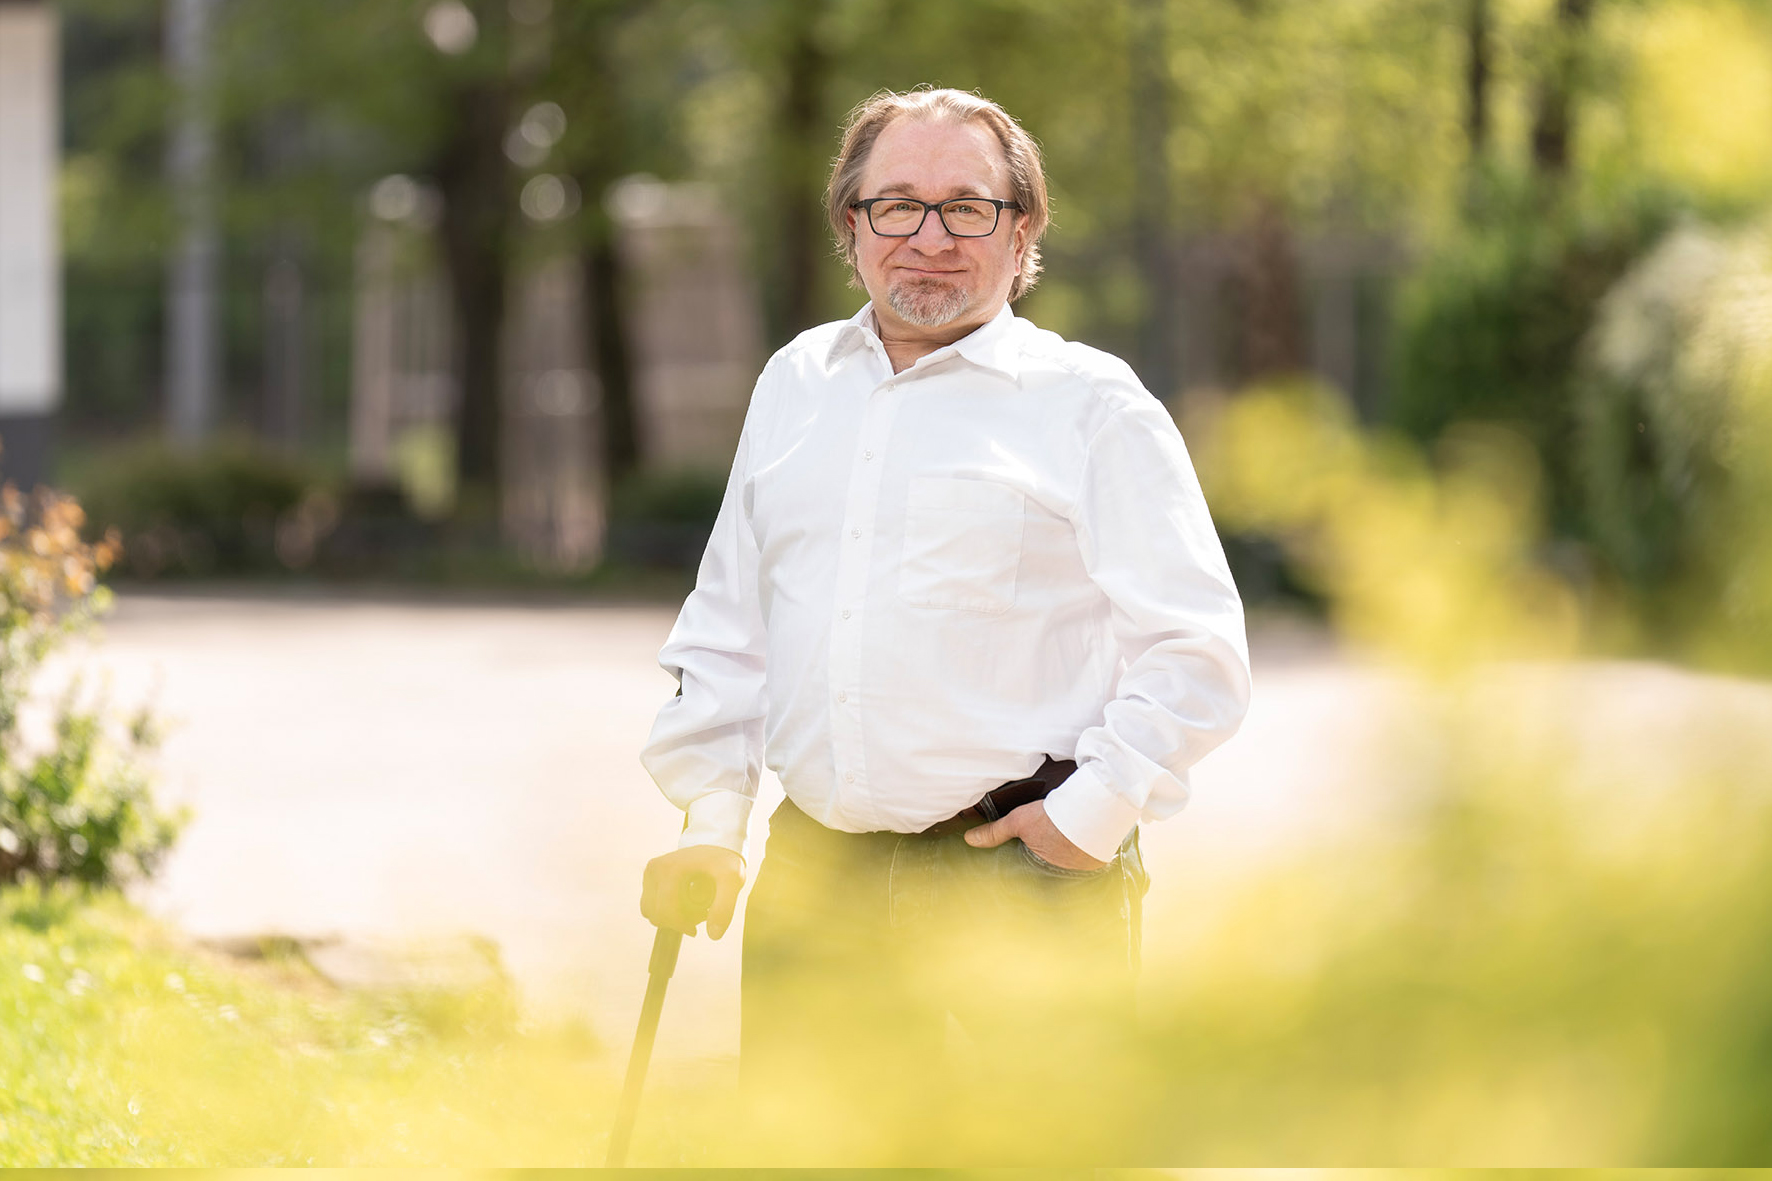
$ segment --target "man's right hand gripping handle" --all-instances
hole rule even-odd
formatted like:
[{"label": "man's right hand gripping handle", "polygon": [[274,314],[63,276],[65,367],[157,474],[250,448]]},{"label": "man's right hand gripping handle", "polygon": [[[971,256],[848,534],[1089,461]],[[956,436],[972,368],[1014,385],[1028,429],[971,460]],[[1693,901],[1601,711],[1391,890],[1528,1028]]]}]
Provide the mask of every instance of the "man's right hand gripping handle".
[{"label": "man's right hand gripping handle", "polygon": [[[709,936],[718,940],[730,926],[744,879],[744,861],[738,854],[722,847],[697,845],[681,848],[653,859],[647,865],[644,873],[641,909],[644,916],[656,926],[694,936],[698,924],[705,919]],[[685,901],[693,892],[686,888],[689,879],[696,874],[706,875],[714,884],[712,904],[702,913],[691,913],[685,909]]]}]

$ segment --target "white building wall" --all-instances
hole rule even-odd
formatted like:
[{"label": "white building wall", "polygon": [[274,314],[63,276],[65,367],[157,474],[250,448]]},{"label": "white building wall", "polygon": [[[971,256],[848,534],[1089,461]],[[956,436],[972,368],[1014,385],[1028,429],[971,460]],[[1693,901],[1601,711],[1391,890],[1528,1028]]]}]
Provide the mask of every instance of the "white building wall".
[{"label": "white building wall", "polygon": [[62,381],[60,277],[56,205],[58,159],[56,89],[58,48],[56,18],[49,3],[0,2],[0,415],[47,415],[59,404]]}]

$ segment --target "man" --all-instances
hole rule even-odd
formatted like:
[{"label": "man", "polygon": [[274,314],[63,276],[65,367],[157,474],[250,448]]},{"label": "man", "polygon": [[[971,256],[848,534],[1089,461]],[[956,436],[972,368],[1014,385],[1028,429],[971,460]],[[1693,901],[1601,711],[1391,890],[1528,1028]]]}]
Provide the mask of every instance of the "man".
[{"label": "man", "polygon": [[[882,93],[853,112],[827,190],[832,229],[869,303],[850,320],[809,330],[773,356],[759,379],[699,578],[660,657],[681,688],[660,712],[642,761],[686,819],[680,848],[647,866],[642,910],[654,923],[694,932],[676,901],[689,874],[709,874],[717,886],[707,930],[717,939],[729,925],[744,877],[743,838],[764,761],[787,789],[747,911],[740,1071],[762,1121],[816,1157],[900,1158],[941,1119],[976,1130],[981,1120],[942,1088],[963,1074],[985,1095],[1022,1097],[985,1124],[1028,1129],[1046,1117],[1099,1125],[1076,1101],[1112,1094],[1114,1052],[1129,1035],[1143,878],[1135,827],[1184,805],[1189,767],[1234,732],[1247,708],[1249,676],[1241,606],[1182,441],[1170,417],[1122,361],[1035,328],[1008,308],[1038,277],[1048,197],[1037,144],[996,104],[953,90]],[[952,1063],[951,1018],[971,1048]]]}]

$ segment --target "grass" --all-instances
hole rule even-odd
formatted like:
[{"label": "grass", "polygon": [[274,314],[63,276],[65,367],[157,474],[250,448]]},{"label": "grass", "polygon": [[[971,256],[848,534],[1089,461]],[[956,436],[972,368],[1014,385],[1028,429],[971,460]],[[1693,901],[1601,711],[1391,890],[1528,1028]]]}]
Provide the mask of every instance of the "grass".
[{"label": "grass", "polygon": [[[601,1163],[614,1109],[616,1063],[582,1029],[531,1030],[522,1024],[507,988],[472,994],[373,995],[339,991],[297,959],[240,961],[188,945],[114,896],[91,897],[25,887],[0,891],[0,1166],[575,1165]],[[634,1154],[694,1155],[681,1130],[656,1120],[642,1125]]]}]

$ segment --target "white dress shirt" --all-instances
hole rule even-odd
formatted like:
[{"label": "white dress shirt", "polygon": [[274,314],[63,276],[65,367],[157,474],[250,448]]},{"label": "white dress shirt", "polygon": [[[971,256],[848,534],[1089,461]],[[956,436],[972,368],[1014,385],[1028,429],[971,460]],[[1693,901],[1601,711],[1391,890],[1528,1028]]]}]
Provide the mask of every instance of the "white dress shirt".
[{"label": "white dress shirt", "polygon": [[1072,843],[1099,859],[1110,859],[1137,821],[1170,816],[1187,802],[1188,768],[1235,732],[1246,711],[1251,682],[1241,604],[1185,447],[1171,417],[1122,360],[1040,329],[1005,308],[989,324],[894,375],[867,305],[852,319],[811,329],[775,354],[759,377],[700,573],[659,659],[682,687],[659,713],[641,760],[669,799],[688,813],[682,843],[741,848],[765,760],[794,803],[825,826],[842,831],[920,831],[965,809],[1001,783],[1031,774],[1048,754],[1080,765],[1045,801],[1049,818]]}]

